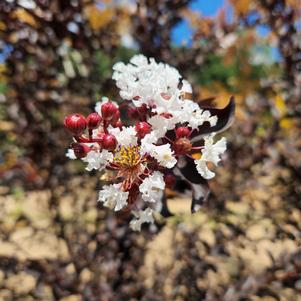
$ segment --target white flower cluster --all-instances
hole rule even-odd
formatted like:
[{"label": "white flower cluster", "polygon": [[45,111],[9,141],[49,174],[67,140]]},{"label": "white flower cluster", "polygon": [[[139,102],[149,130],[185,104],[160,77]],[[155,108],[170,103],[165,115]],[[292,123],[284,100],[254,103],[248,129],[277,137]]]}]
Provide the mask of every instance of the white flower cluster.
[{"label": "white flower cluster", "polygon": [[[183,97],[183,92],[192,92],[191,85],[185,80],[180,81],[181,76],[176,69],[168,65],[161,63],[156,63],[154,59],[148,59],[142,55],[136,55],[131,59],[129,64],[125,65],[124,63],[119,62],[113,66],[114,73],[112,78],[116,81],[116,85],[120,90],[120,96],[126,100],[131,100],[134,105],[138,107],[144,104],[151,109],[153,113],[157,114],[148,119],[148,123],[152,125],[153,130],[158,138],[164,137],[167,130],[174,129],[176,124],[181,123],[187,123],[193,129],[195,129],[207,121],[213,126],[216,124],[217,120],[216,116],[211,116],[209,111],[203,111],[197,104],[190,100]],[[167,119],[161,113],[166,113],[171,116]],[[179,88],[180,84],[183,87]]]},{"label": "white flower cluster", "polygon": [[[165,183],[163,179],[163,174],[156,170],[153,174],[145,178],[139,188],[143,202],[153,203],[152,209],[150,206],[145,210],[134,210],[133,212],[135,219],[131,221],[130,226],[134,231],[140,231],[142,223],[154,223],[153,212],[154,210],[158,210],[160,208],[160,204],[162,197],[163,192],[165,188]],[[99,196],[98,201],[103,203],[104,206],[108,207],[117,211],[121,210],[128,204],[127,201],[129,193],[121,191],[117,185],[112,184],[108,186],[104,186],[102,190],[99,192]]]},{"label": "white flower cluster", "polygon": [[[85,170],[104,170],[109,166],[118,173],[115,180],[123,178],[123,182],[104,186],[99,195],[99,200],[105,206],[118,211],[129,206],[135,217],[130,223],[131,229],[139,231],[143,223],[154,223],[153,213],[161,208],[161,202],[165,187],[165,169],[169,174],[176,165],[181,168],[179,163],[186,155],[192,159],[191,153],[177,153],[175,142],[166,137],[166,132],[185,126],[191,133],[195,131],[206,122],[212,127],[217,124],[217,116],[212,116],[208,110],[203,110],[185,95],[192,92],[191,86],[187,81],[182,79],[178,71],[169,65],[158,63],[153,59],[148,59],[142,55],[135,55],[128,65],[120,62],[113,66],[113,78],[120,91],[120,95],[123,100],[129,102],[139,113],[139,108],[144,107],[147,111],[140,121],[148,126],[145,135],[139,136],[137,130],[137,126],[116,126],[104,123],[92,132],[91,141],[96,141],[103,134],[110,134],[116,138],[116,149],[106,149],[101,145],[88,145],[91,149],[82,159],[87,165]],[[196,170],[204,179],[211,179],[215,174],[208,167],[208,161],[217,165],[226,149],[226,139],[222,138],[214,144],[214,134],[203,136],[204,146],[199,149],[200,159],[195,159]],[[104,104],[108,102],[108,98],[103,98],[101,102],[97,103],[95,108],[96,112],[100,112]],[[72,149],[66,155],[71,159],[76,158]],[[188,150],[193,149],[193,141],[188,136],[187,140],[192,146]]]},{"label": "white flower cluster", "polygon": [[[154,59],[148,60],[144,55],[136,55],[130,60],[130,64],[126,65],[121,62],[118,63],[113,66],[114,73],[113,74],[113,79],[116,80],[116,84],[120,91],[120,96],[124,99],[129,100],[133,100],[133,103],[137,106],[144,104],[151,106],[154,104],[157,106],[156,110],[161,113],[168,110],[177,99],[179,93],[178,86],[181,76],[178,71],[174,68],[162,63],[156,63]],[[171,101],[166,102],[164,96],[172,97]]]}]

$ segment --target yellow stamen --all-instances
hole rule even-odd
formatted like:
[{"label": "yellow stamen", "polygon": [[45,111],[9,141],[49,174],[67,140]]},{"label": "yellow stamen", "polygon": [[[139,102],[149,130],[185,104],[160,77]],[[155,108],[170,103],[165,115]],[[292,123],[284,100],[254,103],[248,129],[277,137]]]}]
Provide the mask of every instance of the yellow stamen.
[{"label": "yellow stamen", "polygon": [[140,147],[138,146],[131,146],[127,147],[123,146],[115,153],[114,159],[114,163],[115,163],[123,167],[131,168],[139,164],[144,161],[145,161],[141,156],[139,150],[140,152]]}]

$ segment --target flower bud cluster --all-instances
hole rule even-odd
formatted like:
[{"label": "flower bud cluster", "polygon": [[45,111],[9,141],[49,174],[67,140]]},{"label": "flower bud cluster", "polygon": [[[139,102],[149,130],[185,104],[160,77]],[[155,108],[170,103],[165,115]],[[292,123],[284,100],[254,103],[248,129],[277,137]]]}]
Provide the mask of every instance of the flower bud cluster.
[{"label": "flower bud cluster", "polygon": [[[91,113],[85,118],[83,115],[76,113],[71,114],[65,117],[64,124],[67,129],[73,134],[76,142],[71,144],[71,148],[74,152],[74,156],[77,158],[84,158],[93,148],[87,146],[87,144],[95,143],[98,145],[98,149],[104,149],[110,151],[114,151],[117,146],[117,141],[116,137],[108,132],[108,127],[123,127],[120,118],[120,112],[117,106],[111,102],[105,102],[101,107],[100,112],[95,112]],[[95,135],[93,135],[93,131],[97,131]],[[86,135],[86,130],[88,130],[88,134]]]}]

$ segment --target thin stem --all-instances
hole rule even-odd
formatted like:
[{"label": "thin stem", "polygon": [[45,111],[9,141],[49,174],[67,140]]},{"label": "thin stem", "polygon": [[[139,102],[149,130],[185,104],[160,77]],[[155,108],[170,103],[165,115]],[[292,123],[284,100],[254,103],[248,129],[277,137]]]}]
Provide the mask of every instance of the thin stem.
[{"label": "thin stem", "polygon": [[108,134],[108,129],[107,131],[108,124],[106,120],[104,120],[103,125],[103,129],[105,134]]},{"label": "thin stem", "polygon": [[173,141],[166,136],[163,138],[165,139],[172,144],[173,144]]},{"label": "thin stem", "polygon": [[196,147],[192,147],[192,150],[199,150],[204,149],[204,146],[200,146]]},{"label": "thin stem", "polygon": [[77,142],[84,143],[97,143],[101,144],[102,142],[102,140],[97,138],[89,138],[82,136],[74,136],[74,137]]}]

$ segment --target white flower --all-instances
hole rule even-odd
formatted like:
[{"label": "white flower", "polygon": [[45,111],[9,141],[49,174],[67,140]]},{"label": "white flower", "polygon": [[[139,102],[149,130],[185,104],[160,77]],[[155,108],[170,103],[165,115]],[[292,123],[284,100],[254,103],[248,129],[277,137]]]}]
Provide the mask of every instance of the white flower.
[{"label": "white flower", "polygon": [[224,153],[227,147],[226,146],[226,139],[227,138],[223,137],[215,143],[213,143],[213,138],[215,135],[216,134],[212,134],[206,137],[205,138],[205,147],[202,151],[202,157],[209,161],[213,162],[216,166],[220,160],[221,160],[220,155]]},{"label": "white flower", "polygon": [[173,118],[166,118],[162,116],[158,115],[155,115],[147,120],[150,125],[152,126],[152,130],[153,130],[156,136],[160,138],[165,136],[166,132],[174,128],[176,123],[178,122]]},{"label": "white flower", "polygon": [[183,112],[180,112],[186,116],[188,113],[189,115],[193,112],[199,109],[200,109],[198,104],[195,102],[191,100],[184,100],[182,104],[182,108]]},{"label": "white flower", "polygon": [[154,145],[152,145],[158,141],[158,137],[156,135],[153,131],[148,134],[142,139],[141,140],[140,152],[141,156],[142,156],[150,152],[152,149]]},{"label": "white flower", "polygon": [[156,97],[154,102],[155,106],[151,111],[155,112],[159,114],[164,113],[169,113],[173,114],[173,113],[178,111],[181,110],[182,105],[183,101],[180,97],[180,90],[175,90],[174,94],[162,93],[158,96]]},{"label": "white flower", "polygon": [[200,160],[195,160],[195,162],[197,170],[201,176],[205,179],[210,179],[214,177],[215,175],[215,173],[209,170],[209,169],[206,164],[206,161],[204,160],[198,159]]},{"label": "white flower", "polygon": [[208,179],[210,179],[214,177],[215,173],[209,170],[206,164],[206,162],[211,162],[217,166],[219,161],[221,160],[220,156],[225,152],[226,148],[226,141],[225,137],[222,138],[214,144],[213,142],[213,138],[216,134],[212,134],[204,138],[205,142],[204,148],[202,151],[202,156],[200,159],[196,160],[195,161],[196,166],[197,170],[203,178]]},{"label": "white flower", "polygon": [[176,165],[177,161],[177,159],[173,156],[173,152],[171,149],[170,144],[167,143],[167,144],[157,146],[153,145],[151,150],[150,151],[150,155],[156,159],[161,166],[168,168],[172,168]]},{"label": "white flower", "polygon": [[209,122],[211,127],[216,125],[217,121],[217,116],[211,116],[211,113],[207,110],[204,111],[200,109],[199,109],[192,113],[190,120],[188,120],[189,124],[192,128],[193,129],[197,128],[206,122]]},{"label": "white flower", "polygon": [[180,91],[186,93],[184,92],[188,93],[192,93],[193,91],[192,92],[192,87],[190,83],[186,80],[183,80],[182,83],[182,87]]},{"label": "white flower", "polygon": [[119,128],[109,128],[110,135],[111,134],[113,134],[116,138],[119,146],[133,146],[137,144],[137,139],[135,127],[131,126],[127,127],[122,127],[121,131]]},{"label": "white flower", "polygon": [[130,227],[135,231],[141,231],[141,227],[142,223],[154,223],[153,212],[154,211],[150,208],[148,208],[143,211],[141,210],[137,212],[133,212],[136,217],[136,219],[133,219],[130,223]]},{"label": "white flower", "polygon": [[164,167],[170,168],[174,167],[177,162],[177,159],[173,156],[173,152],[169,143],[157,146],[152,143],[156,143],[157,138],[153,131],[151,133],[147,135],[141,140],[141,144],[140,153],[142,156],[146,154],[148,154],[157,160],[160,165]]},{"label": "white flower", "polygon": [[68,157],[68,158],[73,160],[77,158],[76,157],[73,149],[68,149],[68,151],[66,153],[66,157]]},{"label": "white flower", "polygon": [[130,63],[138,67],[141,66],[139,67],[144,67],[148,65],[148,60],[144,55],[140,54],[136,55],[135,55],[131,58]]},{"label": "white flower", "polygon": [[147,202],[151,202],[155,203],[156,202],[162,198],[162,191],[163,191],[165,187],[165,183],[163,179],[163,175],[160,171],[155,171],[155,172],[143,180],[143,181],[139,187],[139,190],[142,194],[142,199]]},{"label": "white flower", "polygon": [[110,152],[106,150],[102,150],[101,152],[95,151],[90,151],[87,155],[87,156],[82,159],[84,162],[88,163],[86,170],[90,171],[94,169],[96,169],[101,170],[105,168],[107,164],[113,160],[113,154]]},{"label": "white flower", "polygon": [[130,192],[124,192],[120,190],[117,186],[112,184],[113,185],[105,185],[101,191],[99,192],[99,196],[98,201],[103,203],[103,205],[112,209],[114,208],[115,212],[120,210],[127,205],[127,201],[129,193]]},{"label": "white flower", "polygon": [[197,103],[194,102],[189,100],[184,100],[183,103],[181,111],[175,112],[174,114],[180,123],[181,122],[188,122],[188,124],[192,129],[196,129],[200,126],[205,122],[209,122],[211,127],[216,125],[217,121],[217,116],[211,116],[210,112],[207,110],[201,110]]}]

